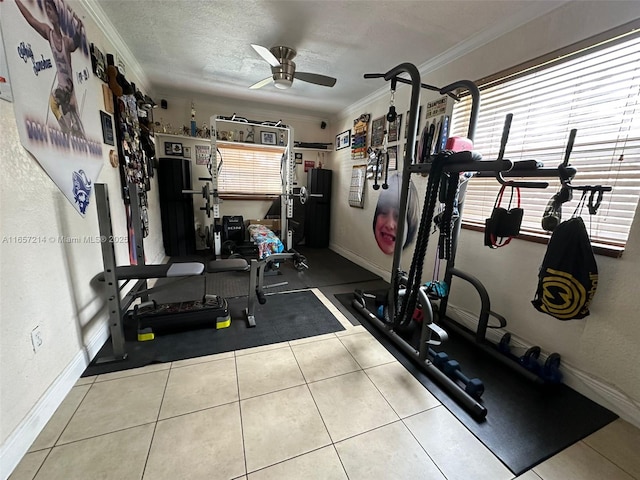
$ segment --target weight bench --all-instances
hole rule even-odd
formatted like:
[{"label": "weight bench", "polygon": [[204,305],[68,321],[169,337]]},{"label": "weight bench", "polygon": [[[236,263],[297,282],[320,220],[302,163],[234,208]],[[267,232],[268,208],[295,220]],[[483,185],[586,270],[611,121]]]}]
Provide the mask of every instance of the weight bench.
[{"label": "weight bench", "polygon": [[[214,323],[218,329],[226,327],[231,323],[226,299],[216,295],[204,295],[201,300],[162,305],[149,300],[149,293],[168,287],[165,285],[149,289],[146,281],[155,278],[168,278],[177,279],[202,275],[205,273],[205,264],[200,262],[179,262],[167,264],[151,265],[144,265],[144,249],[139,207],[136,202],[131,202],[131,213],[137,265],[117,266],[113,241],[103,241],[101,245],[104,269],[96,276],[97,280],[104,282],[107,292],[107,307],[113,355],[96,359],[95,364],[126,360],[126,355],[123,319],[136,299],[141,298],[142,303],[134,307],[134,315],[138,324],[139,339],[146,340],[153,338],[153,330],[173,329],[172,327],[200,326],[203,322]],[[100,233],[102,238],[113,239],[107,184],[95,184],[95,191]],[[242,259],[215,260],[206,265],[206,271],[212,273],[248,270],[248,263]],[[131,280],[137,280],[136,285],[121,299],[121,291]],[[137,186],[130,183],[131,198],[137,198]]]}]

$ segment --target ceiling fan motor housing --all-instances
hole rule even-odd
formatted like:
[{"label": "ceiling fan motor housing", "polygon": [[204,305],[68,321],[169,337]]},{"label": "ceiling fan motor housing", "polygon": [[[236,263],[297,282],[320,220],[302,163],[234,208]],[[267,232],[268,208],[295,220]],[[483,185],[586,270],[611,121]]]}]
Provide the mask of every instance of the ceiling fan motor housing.
[{"label": "ceiling fan motor housing", "polygon": [[270,49],[271,53],[275,56],[280,63],[280,65],[275,67],[271,67],[273,76],[274,86],[280,89],[286,89],[291,87],[293,81],[296,65],[292,60],[296,55],[297,52],[293,49],[283,46],[278,46]]},{"label": "ceiling fan motor housing", "polygon": [[291,87],[293,81],[293,77],[295,72],[295,64],[293,61],[280,59],[281,63],[278,67],[271,67],[273,76],[274,84],[277,88],[284,89]]},{"label": "ceiling fan motor housing", "polygon": [[292,60],[297,54],[296,50],[292,48],[284,46],[271,47],[270,51],[281,63],[285,60]]}]

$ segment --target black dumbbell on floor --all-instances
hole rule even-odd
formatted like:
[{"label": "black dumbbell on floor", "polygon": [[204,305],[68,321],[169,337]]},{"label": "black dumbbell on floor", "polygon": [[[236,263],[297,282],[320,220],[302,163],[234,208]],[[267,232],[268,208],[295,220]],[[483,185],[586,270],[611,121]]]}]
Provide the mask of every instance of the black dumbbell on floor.
[{"label": "black dumbbell on floor", "polygon": [[444,365],[449,359],[448,355],[444,352],[437,352],[431,350],[431,348],[429,353],[430,353],[432,357],[432,362],[438,369],[443,370]]},{"label": "black dumbbell on floor", "polygon": [[539,362],[539,358],[541,351],[540,347],[536,346],[533,346],[526,351],[524,355],[519,358],[519,363],[526,369],[536,374],[540,374],[541,370],[541,366]]},{"label": "black dumbbell on floor", "polygon": [[561,356],[557,353],[551,353],[547,358],[541,370],[540,375],[546,382],[551,383],[560,383],[562,379],[562,374],[559,369],[560,367]]},{"label": "black dumbbell on floor", "polygon": [[469,379],[461,370],[460,364],[455,360],[448,360],[443,365],[442,369],[446,375],[453,379],[461,381],[465,386],[465,392],[474,398],[479,399],[482,395],[484,391],[484,384],[480,379],[476,378]]}]

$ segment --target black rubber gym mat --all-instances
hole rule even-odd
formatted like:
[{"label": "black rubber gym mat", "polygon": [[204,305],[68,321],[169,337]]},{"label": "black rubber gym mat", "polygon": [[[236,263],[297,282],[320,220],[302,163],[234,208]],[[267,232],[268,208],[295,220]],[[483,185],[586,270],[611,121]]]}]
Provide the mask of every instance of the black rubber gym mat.
[{"label": "black rubber gym mat", "polygon": [[618,418],[617,415],[563,384],[543,385],[536,384],[474,347],[472,343],[449,332],[450,338],[440,350],[459,362],[465,375],[480,378],[486,387],[481,401],[488,411],[486,420],[478,422],[450,397],[409,359],[382,333],[352,307],[353,292],[335,294],[336,299],[391,353],[450,411],[515,474],[519,475]]},{"label": "black rubber gym mat", "polygon": [[379,280],[379,276],[363,268],[333,251],[326,248],[319,249],[301,246],[296,249],[307,258],[309,269],[303,271],[300,277],[308,288],[351,283]]},{"label": "black rubber gym mat", "polygon": [[[379,276],[365,269],[327,248],[313,248],[300,246],[295,249],[303,255],[309,268],[301,271],[296,270],[290,260],[281,262],[277,271],[266,272],[264,283],[266,293],[277,293],[303,289],[381,280]],[[206,293],[219,295],[228,298],[248,295],[249,277],[249,272],[222,272],[214,274],[206,274]],[[174,301],[203,293],[205,288],[203,275],[187,279],[159,279],[155,285],[172,284],[158,298],[162,301]],[[207,262],[211,260],[211,256],[203,256],[173,257],[169,261],[202,261]],[[285,283],[269,288],[269,285],[273,285]]]},{"label": "black rubber gym mat", "polygon": [[[83,377],[140,367],[151,364],[168,362],[299,339],[344,330],[342,325],[311,291],[301,291],[267,296],[267,302],[263,305],[256,303],[255,315],[256,319],[256,327],[248,329],[243,311],[247,306],[246,297],[229,299],[229,308],[232,318],[231,325],[225,329],[205,328],[184,331],[158,336],[153,341],[139,342],[132,340],[126,342],[127,360],[113,363],[97,365],[95,361],[90,364],[82,375]],[[111,340],[108,340],[95,358],[99,359],[109,356],[112,352]],[[128,332],[127,337],[132,337],[132,332]]]}]

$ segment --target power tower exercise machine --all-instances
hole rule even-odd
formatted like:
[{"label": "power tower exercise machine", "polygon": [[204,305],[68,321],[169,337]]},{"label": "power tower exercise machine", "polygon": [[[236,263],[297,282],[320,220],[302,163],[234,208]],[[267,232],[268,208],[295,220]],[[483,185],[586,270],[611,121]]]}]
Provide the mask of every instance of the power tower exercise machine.
[{"label": "power tower exercise machine", "polygon": [[[390,285],[384,304],[371,307],[371,297],[357,290],[354,295],[353,306],[419,364],[422,369],[476,418],[483,419],[488,411],[479,401],[484,389],[480,380],[466,378],[457,362],[449,360],[446,354],[434,351],[431,347],[442,344],[449,337],[444,327],[474,341],[480,348],[533,381],[544,381],[544,377],[529,369],[508,353],[508,349],[492,344],[486,340],[486,329],[506,327],[506,319],[491,311],[488,291],[477,278],[456,268],[455,258],[468,177],[473,176],[493,176],[499,183],[528,188],[546,188],[549,183],[537,181],[508,181],[503,177],[559,177],[564,191],[573,189],[601,193],[611,187],[593,186],[572,187],[571,182],[577,171],[568,163],[576,132],[571,132],[564,160],[557,168],[546,168],[535,161],[513,162],[504,158],[512,116],[506,117],[498,158],[492,161],[482,160],[481,156],[471,150],[480,102],[479,90],[472,81],[459,81],[440,89],[420,83],[420,77],[414,65],[402,64],[384,74],[366,74],[365,78],[382,78],[392,82],[392,92],[396,82],[407,83],[412,86],[407,145],[415,145],[420,88],[428,88],[450,96],[455,89],[467,89],[472,99],[467,138],[445,143],[450,150],[435,149],[432,156],[430,146],[419,145],[417,162],[413,161],[413,149],[408,146],[404,160],[399,218],[404,218],[406,212],[410,177],[413,173],[428,174],[427,192],[411,267],[408,274],[400,270],[401,243],[397,242],[395,246]],[[474,335],[445,317],[448,300],[448,292],[454,276],[469,282],[478,292],[482,304],[477,331]],[[429,234],[438,198],[445,206],[439,221],[440,237],[438,247],[439,257],[448,261],[444,281],[447,287],[445,293],[435,294],[427,284],[422,284],[422,267],[427,247]],[[419,309],[423,317],[418,342],[406,340],[408,330],[415,325],[414,316]],[[403,222],[398,222],[396,238],[403,238],[405,226]],[[565,193],[557,199],[558,204],[569,199]],[[498,319],[498,325],[489,325],[489,317]],[[397,76],[404,73],[410,74],[411,81]],[[552,362],[559,362],[558,354],[549,357]],[[453,151],[456,145],[462,145],[465,151]],[[440,138],[436,145],[443,145],[446,139]]]},{"label": "power tower exercise machine", "polygon": [[[393,92],[398,82],[411,84],[411,90],[406,151],[403,163],[399,210],[399,219],[405,218],[408,204],[408,196],[411,174],[428,174],[429,178],[425,202],[417,235],[416,246],[409,274],[401,270],[402,242],[395,243],[391,274],[390,286],[383,306],[371,305],[371,299],[362,292],[355,292],[352,304],[367,320],[383,332],[406,354],[416,360],[421,369],[476,418],[483,419],[487,413],[487,408],[478,401],[483,390],[476,380],[468,379],[457,368],[459,380],[467,380],[464,386],[446,374],[433,363],[437,360],[431,347],[443,344],[448,338],[448,333],[434,322],[434,314],[426,285],[422,285],[422,270],[441,180],[447,176],[446,187],[450,195],[458,190],[459,172],[472,171],[503,172],[512,169],[512,164],[509,160],[481,161],[481,156],[470,150],[455,152],[446,150],[424,159],[424,163],[413,163],[413,147],[416,142],[421,87],[438,91],[443,95],[452,94],[456,89],[463,88],[469,91],[473,98],[468,133],[469,140],[473,140],[479,105],[479,92],[475,84],[469,81],[459,81],[441,88],[423,85],[416,66],[404,62],[384,74],[366,74],[364,78],[383,78],[390,83]],[[418,346],[406,340],[406,331],[413,321],[414,310],[419,306],[423,312]],[[445,229],[452,216],[453,202],[450,202],[451,208],[444,216],[440,226]],[[398,221],[396,238],[404,238],[405,230],[404,221]],[[410,80],[398,76],[406,73],[410,76]]]}]

